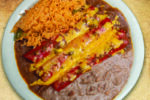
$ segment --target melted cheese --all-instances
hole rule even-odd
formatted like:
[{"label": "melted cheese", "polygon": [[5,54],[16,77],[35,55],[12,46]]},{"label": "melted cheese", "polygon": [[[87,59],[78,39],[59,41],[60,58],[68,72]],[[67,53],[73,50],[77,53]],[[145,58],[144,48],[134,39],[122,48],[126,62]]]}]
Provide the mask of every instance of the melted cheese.
[{"label": "melted cheese", "polygon": [[[85,42],[81,42],[82,38],[83,37],[75,39],[72,43],[71,43],[64,49],[64,53],[66,53],[73,50],[74,52],[75,53],[64,62],[62,66],[65,68],[61,69],[53,74],[53,75],[48,81],[44,82],[39,79],[39,80],[34,82],[32,85],[37,85],[35,84],[42,85],[49,85],[61,78],[61,77],[65,75],[65,73],[66,73],[74,67],[74,65],[78,64],[79,62],[80,61],[87,57],[89,55],[91,55],[97,52],[98,50],[102,52],[100,53],[104,53],[105,50],[110,48],[105,48],[108,46],[106,46],[109,41],[113,38],[117,31],[113,29],[110,27],[111,25],[107,23],[107,25],[106,23],[107,29],[105,33],[101,33],[99,36],[95,36],[95,39],[93,36],[91,39],[92,41],[87,44]],[[50,63],[48,64],[47,65],[47,66],[44,66],[48,68],[45,69],[49,69],[48,67],[49,66],[52,64]],[[108,28],[109,27],[111,28]]]},{"label": "melted cheese", "polygon": [[[108,16],[106,15],[97,15],[97,18],[99,18],[99,20],[93,19],[93,17],[97,12],[97,10],[94,10],[94,12],[92,11],[92,15],[90,12],[91,12],[91,10],[89,10],[88,13],[90,13],[90,14],[91,15],[87,14],[89,16],[85,19],[89,21],[88,24],[86,25],[83,21],[80,21],[76,26],[76,28],[80,29],[78,32],[74,30],[70,30],[69,33],[68,33],[65,35],[64,36],[65,39],[67,44],[69,43],[74,39],[84,34],[89,31],[89,28],[87,25],[90,25],[94,24],[94,25],[98,26],[98,23],[103,20]],[[41,61],[37,63],[31,64],[30,71],[33,71],[38,70],[39,66],[40,67],[48,61],[50,60],[55,56],[56,56],[55,52],[53,51],[55,50],[53,50],[50,55],[46,57]],[[57,42],[61,42],[63,40],[62,36],[59,36],[56,40]],[[61,53],[63,50],[60,51],[60,52]]]},{"label": "melted cheese", "polygon": [[88,62],[84,60],[82,63],[83,64],[78,65],[81,67],[82,73],[84,73],[90,70],[91,70],[91,66],[90,66],[86,63]]},{"label": "melted cheese", "polygon": [[[88,63],[85,60],[87,57],[95,54],[98,55],[104,55],[104,54],[109,52],[112,48],[113,45],[113,49],[118,48],[123,42],[122,40],[118,40],[117,35],[116,37],[117,32],[118,31],[112,28],[114,24],[119,24],[117,20],[118,18],[116,17],[114,21],[111,22],[113,23],[107,22],[103,27],[104,31],[99,30],[97,31],[98,35],[90,35],[90,38],[85,38],[84,34],[89,31],[89,27],[83,22],[82,21],[77,24],[76,28],[80,30],[81,31],[71,30],[70,29],[69,34],[63,36],[68,44],[67,45],[64,49],[63,48],[58,56],[56,56],[54,52],[41,62],[40,63],[31,65],[31,71],[37,70],[37,73],[38,73],[40,77],[44,72],[48,72],[51,68],[53,65],[57,63],[57,57],[58,59],[61,54],[68,54],[69,52],[73,52],[73,54],[67,58],[67,59],[63,64],[61,67],[63,66],[63,68],[57,69],[54,71],[53,75],[49,80],[45,82],[40,79],[31,84],[31,86],[36,85],[49,85],[53,83],[63,77],[69,71],[76,66],[82,61],[82,64],[80,64],[82,71],[83,69],[83,74],[92,68],[86,64]],[[108,16],[106,15],[97,15],[97,19],[93,19],[90,17],[96,14],[98,10],[96,8],[95,10],[88,13],[86,17],[88,21],[88,25],[92,25],[93,24],[97,26],[98,26],[99,21],[103,20]],[[40,67],[41,65],[43,68],[42,72],[36,69]],[[57,41],[62,41],[62,38],[58,38]],[[71,79],[74,80],[74,79],[75,78]]]}]

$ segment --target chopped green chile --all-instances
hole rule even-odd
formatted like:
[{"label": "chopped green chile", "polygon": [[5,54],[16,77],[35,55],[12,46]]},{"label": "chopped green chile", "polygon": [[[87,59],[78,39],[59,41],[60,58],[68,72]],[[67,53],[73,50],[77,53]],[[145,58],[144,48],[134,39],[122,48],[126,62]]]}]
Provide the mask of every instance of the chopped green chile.
[{"label": "chopped green chile", "polygon": [[82,7],[78,9],[74,9],[72,12],[72,14],[74,14],[78,12],[80,12],[88,8],[89,7]]},{"label": "chopped green chile", "polygon": [[76,10],[74,9],[72,12],[72,14],[74,14],[80,11],[80,9]]},{"label": "chopped green chile", "polygon": [[23,31],[19,28],[15,34],[14,39],[15,41],[19,39],[23,36]]}]

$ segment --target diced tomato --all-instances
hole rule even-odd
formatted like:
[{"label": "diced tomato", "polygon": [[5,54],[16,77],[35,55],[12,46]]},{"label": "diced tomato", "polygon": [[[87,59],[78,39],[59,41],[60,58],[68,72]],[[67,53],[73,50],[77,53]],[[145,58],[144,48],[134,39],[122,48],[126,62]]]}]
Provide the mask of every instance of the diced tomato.
[{"label": "diced tomato", "polygon": [[51,67],[51,68],[48,73],[44,73],[42,77],[42,80],[45,81],[46,81],[52,77],[54,72],[55,72],[61,68],[63,63],[65,62],[68,56],[66,55],[62,55],[64,56],[60,56],[57,60],[57,64],[56,64],[52,66]]},{"label": "diced tomato", "polygon": [[56,47],[57,42],[53,40],[50,40],[49,38],[49,40],[42,42],[41,45],[31,50],[24,55],[25,58],[33,62],[37,62],[44,58],[44,57],[48,56],[54,47],[55,45]]},{"label": "diced tomato", "polygon": [[119,30],[118,35],[118,39],[121,39],[119,40],[124,39],[126,38],[126,32],[123,30]]},{"label": "diced tomato", "polygon": [[105,18],[100,24],[102,27],[105,23],[110,22],[112,21],[108,18]]},{"label": "diced tomato", "polygon": [[88,8],[91,10],[94,10],[95,8],[96,7],[92,6]]},{"label": "diced tomato", "polygon": [[42,75],[42,80],[45,81],[46,81],[54,74],[51,72],[47,72],[49,73],[44,73],[43,77]]},{"label": "diced tomato", "polygon": [[80,69],[80,67],[78,66],[74,68],[68,72],[66,76],[63,77],[68,78],[68,80],[67,81],[63,81],[63,79],[61,80],[56,81],[53,85],[53,88],[59,92],[60,91],[72,83],[73,81],[70,80],[71,77],[68,77],[69,74],[76,75],[76,78],[74,80],[78,78],[81,74],[82,73],[78,72]]}]

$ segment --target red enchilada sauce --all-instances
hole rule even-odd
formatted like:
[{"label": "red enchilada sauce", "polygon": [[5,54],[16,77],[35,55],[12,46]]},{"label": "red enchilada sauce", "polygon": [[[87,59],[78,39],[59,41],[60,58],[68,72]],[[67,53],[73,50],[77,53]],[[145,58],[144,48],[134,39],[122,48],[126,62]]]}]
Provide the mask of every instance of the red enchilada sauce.
[{"label": "red enchilada sauce", "polygon": [[[99,8],[100,10],[99,14],[105,14],[109,15],[109,19],[114,20],[117,14],[118,18],[119,23],[120,21],[120,25],[115,25],[115,28],[118,28],[125,31],[127,35],[128,42],[129,42],[127,46],[124,49],[125,53],[121,54],[122,53],[117,53],[115,56],[103,58],[102,61],[104,61],[100,64],[94,66],[91,71],[81,75],[79,75],[80,77],[68,86],[61,90],[61,91],[57,92],[57,86],[53,86],[56,88],[54,89],[53,90],[52,86],[41,86],[37,85],[33,86],[29,86],[32,83],[38,79],[39,79],[39,75],[38,77],[33,71],[32,74],[29,70],[30,66],[33,63],[22,56],[34,48],[30,47],[22,46],[23,42],[24,41],[17,41],[15,44],[16,59],[17,61],[18,67],[22,76],[27,83],[30,88],[33,92],[46,100],[110,100],[114,98],[121,90],[127,81],[128,79],[133,60],[133,53],[131,41],[129,28],[125,18],[124,17],[121,12],[117,9],[112,7],[103,1],[97,0],[87,0],[87,4],[94,6]],[[70,72],[74,73],[74,70]],[[58,90],[61,88],[60,86]]]}]

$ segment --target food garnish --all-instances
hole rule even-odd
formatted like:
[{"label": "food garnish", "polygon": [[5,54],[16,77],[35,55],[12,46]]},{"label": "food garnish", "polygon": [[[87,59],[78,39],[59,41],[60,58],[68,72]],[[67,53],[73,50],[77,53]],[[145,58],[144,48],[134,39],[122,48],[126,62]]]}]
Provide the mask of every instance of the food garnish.
[{"label": "food garnish", "polygon": [[20,29],[18,29],[14,37],[14,39],[15,41],[19,39],[23,36],[23,31]]}]

